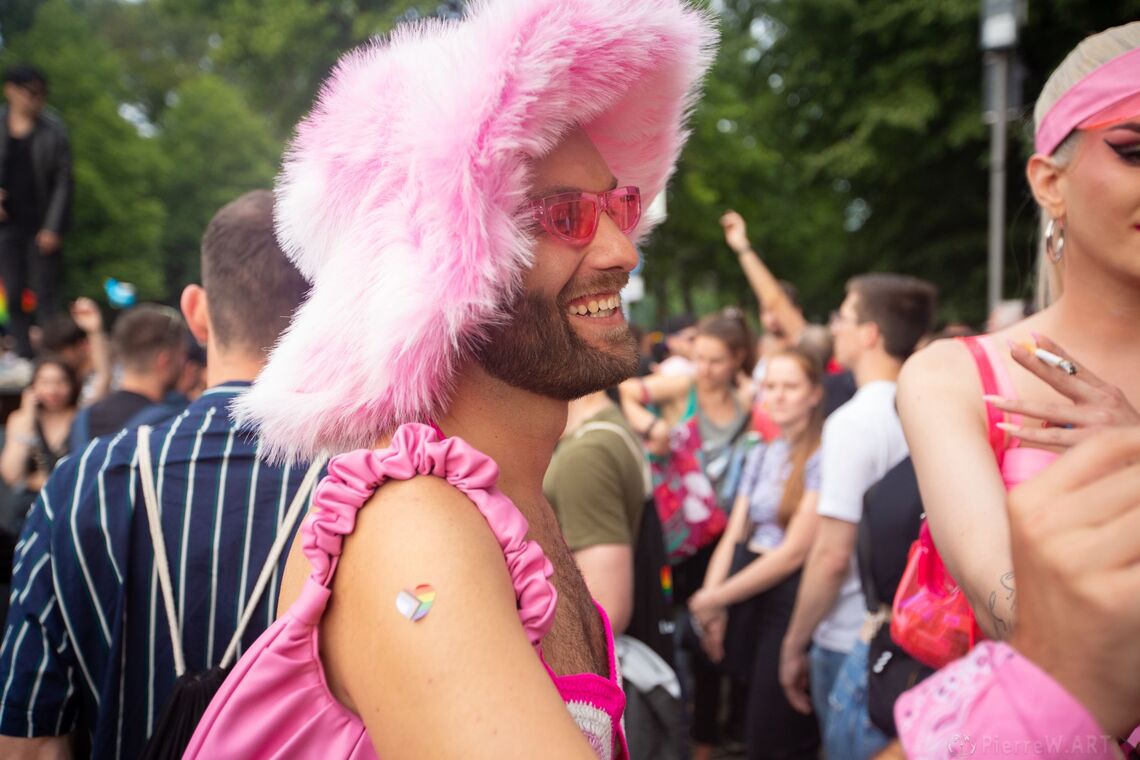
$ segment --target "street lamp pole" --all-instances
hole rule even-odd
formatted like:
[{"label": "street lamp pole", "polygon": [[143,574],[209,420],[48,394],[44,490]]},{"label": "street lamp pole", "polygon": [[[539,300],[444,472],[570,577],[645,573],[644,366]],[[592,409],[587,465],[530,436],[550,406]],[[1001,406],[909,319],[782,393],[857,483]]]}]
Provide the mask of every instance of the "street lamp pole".
[{"label": "street lamp pole", "polygon": [[982,7],[980,44],[984,54],[983,60],[988,84],[987,92],[988,96],[983,117],[991,126],[989,190],[988,269],[988,307],[991,312],[1002,299],[1002,286],[1004,275],[1004,256],[1003,245],[1006,211],[1006,174],[1011,63],[1018,36],[1018,28],[1025,16],[1025,0],[983,0]]}]

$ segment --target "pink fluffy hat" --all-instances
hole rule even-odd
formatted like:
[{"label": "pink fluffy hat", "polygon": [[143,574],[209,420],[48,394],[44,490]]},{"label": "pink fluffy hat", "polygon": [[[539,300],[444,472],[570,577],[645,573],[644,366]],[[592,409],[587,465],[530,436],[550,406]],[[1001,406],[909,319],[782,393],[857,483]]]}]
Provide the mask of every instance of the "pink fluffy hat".
[{"label": "pink fluffy hat", "polygon": [[[677,0],[488,0],[471,3],[463,20],[400,27],[386,40],[363,46],[341,58],[287,149],[276,192],[277,233],[284,250],[312,283],[311,294],[280,339],[251,391],[234,404],[238,419],[257,428],[268,457],[291,460],[370,446],[403,422],[430,420],[446,408],[456,373],[513,296],[532,260],[534,240],[520,214],[529,190],[528,162],[549,152],[569,128],[583,126],[622,185],[637,185],[647,200],[663,191],[687,136],[685,122],[714,53],[717,34],[709,15]],[[654,222],[645,218],[633,234],[644,237]]]}]

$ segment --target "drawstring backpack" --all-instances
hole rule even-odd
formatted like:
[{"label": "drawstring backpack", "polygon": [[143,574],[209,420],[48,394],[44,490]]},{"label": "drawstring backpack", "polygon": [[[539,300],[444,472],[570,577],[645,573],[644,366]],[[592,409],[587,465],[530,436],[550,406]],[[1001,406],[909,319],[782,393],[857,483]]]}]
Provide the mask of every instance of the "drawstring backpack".
[{"label": "drawstring backpack", "polygon": [[251,594],[239,618],[239,622],[219,664],[205,671],[187,673],[164,538],[161,525],[150,450],[150,426],[139,426],[137,433],[140,477],[149,530],[154,549],[155,563],[167,618],[177,679],[155,727],[140,756],[140,760],[177,760],[181,758],[203,714],[226,677],[236,658],[238,647],[298,520],[308,502],[308,497],[323,466],[325,459],[319,458],[312,463],[290,505]]}]

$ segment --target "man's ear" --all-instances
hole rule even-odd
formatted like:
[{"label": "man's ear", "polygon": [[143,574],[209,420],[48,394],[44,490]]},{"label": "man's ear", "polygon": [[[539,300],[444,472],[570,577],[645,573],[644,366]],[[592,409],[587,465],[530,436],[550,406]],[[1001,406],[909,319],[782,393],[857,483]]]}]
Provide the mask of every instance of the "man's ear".
[{"label": "man's ear", "polygon": [[870,349],[882,342],[882,334],[878,324],[868,321],[858,325],[858,328],[864,349]]},{"label": "man's ear", "polygon": [[190,332],[201,345],[206,345],[211,329],[208,311],[208,297],[206,292],[200,285],[190,284],[185,287],[180,297],[180,306]]}]

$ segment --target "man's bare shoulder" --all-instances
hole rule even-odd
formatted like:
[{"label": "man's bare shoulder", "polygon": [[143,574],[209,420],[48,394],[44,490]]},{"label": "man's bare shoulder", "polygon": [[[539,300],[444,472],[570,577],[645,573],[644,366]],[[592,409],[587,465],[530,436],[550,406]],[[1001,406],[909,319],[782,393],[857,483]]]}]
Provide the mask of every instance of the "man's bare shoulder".
[{"label": "man's bare shoulder", "polygon": [[470,550],[481,548],[497,557],[502,552],[484,516],[468,495],[441,477],[422,474],[407,480],[390,480],[381,485],[366,502],[358,515],[354,537],[357,543],[366,543],[375,548],[398,554],[461,551],[471,559]]}]

